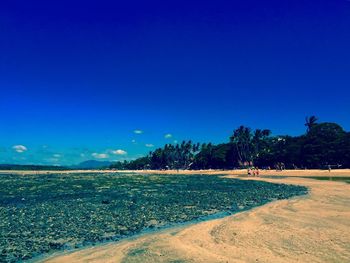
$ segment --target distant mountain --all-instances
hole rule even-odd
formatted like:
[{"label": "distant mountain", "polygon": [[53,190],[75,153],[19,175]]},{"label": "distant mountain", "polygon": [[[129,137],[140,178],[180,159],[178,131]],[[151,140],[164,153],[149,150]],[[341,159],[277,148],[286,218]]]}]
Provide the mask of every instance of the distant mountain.
[{"label": "distant mountain", "polygon": [[87,161],[81,162],[80,164],[72,166],[71,168],[78,169],[93,169],[108,168],[112,163],[113,162],[105,161],[99,161],[93,160],[89,160]]}]

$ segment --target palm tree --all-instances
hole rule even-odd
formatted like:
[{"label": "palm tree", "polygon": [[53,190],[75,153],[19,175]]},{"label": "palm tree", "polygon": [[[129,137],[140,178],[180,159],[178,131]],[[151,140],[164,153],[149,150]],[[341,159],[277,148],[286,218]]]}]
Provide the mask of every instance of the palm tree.
[{"label": "palm tree", "polygon": [[252,140],[252,146],[255,152],[254,153],[254,157],[258,157],[260,153],[266,146],[267,141],[266,143],[267,138],[271,135],[271,131],[267,129],[262,130],[260,129],[256,129],[254,132]]},{"label": "palm tree", "polygon": [[262,130],[262,135],[265,137],[269,137],[271,134],[272,133],[271,130],[267,129],[263,129],[265,130]]},{"label": "palm tree", "polygon": [[305,125],[307,128],[307,132],[309,132],[310,131],[312,127],[314,127],[317,123],[318,118],[316,116],[312,115],[313,116],[307,117],[305,119],[306,122]]},{"label": "palm tree", "polygon": [[251,161],[251,142],[252,138],[251,129],[247,127],[243,126],[240,126],[239,128],[235,130],[233,134],[230,138],[230,142],[236,145],[236,147],[239,159],[242,163],[246,161]]}]

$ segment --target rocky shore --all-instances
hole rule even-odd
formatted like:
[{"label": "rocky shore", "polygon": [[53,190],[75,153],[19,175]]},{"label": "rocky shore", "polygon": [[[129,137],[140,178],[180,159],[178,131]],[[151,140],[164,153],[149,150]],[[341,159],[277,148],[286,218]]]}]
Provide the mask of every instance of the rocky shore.
[{"label": "rocky shore", "polygon": [[162,227],[173,224],[190,221],[220,212],[235,212],[245,210],[275,200],[288,198],[293,196],[307,194],[307,188],[300,186],[223,178],[216,176],[190,175],[152,175],[130,174],[110,174],[94,173],[92,174],[33,174],[29,175],[9,174],[0,174],[0,262],[15,262],[32,258],[43,254],[66,249],[71,249],[106,241],[116,240],[139,233],[144,229]]}]

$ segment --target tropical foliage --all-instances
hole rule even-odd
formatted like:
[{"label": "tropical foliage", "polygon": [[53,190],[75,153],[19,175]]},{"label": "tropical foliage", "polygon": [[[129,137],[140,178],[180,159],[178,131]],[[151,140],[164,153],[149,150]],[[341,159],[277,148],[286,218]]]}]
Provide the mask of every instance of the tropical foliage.
[{"label": "tropical foliage", "polygon": [[157,149],[146,156],[129,162],[119,162],[111,166],[111,168],[124,169],[230,169],[254,165],[259,167],[272,168],[276,167],[295,168],[313,168],[344,167],[350,168],[350,133],[343,130],[342,127],[335,123],[317,123],[317,117],[312,116],[307,118],[305,125],[307,128],[306,133],[300,136],[272,136],[270,130],[266,129],[259,129],[253,130],[248,127],[242,126],[233,131],[228,143],[215,145],[211,143],[198,144],[191,141],[184,141],[180,144],[173,145],[168,143],[162,148]]}]

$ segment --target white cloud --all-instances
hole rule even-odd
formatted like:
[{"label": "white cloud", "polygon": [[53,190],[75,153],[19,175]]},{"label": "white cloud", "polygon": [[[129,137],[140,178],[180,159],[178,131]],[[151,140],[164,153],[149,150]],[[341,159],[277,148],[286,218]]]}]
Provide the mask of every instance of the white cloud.
[{"label": "white cloud", "polygon": [[53,157],[58,158],[62,157],[61,156],[60,154],[53,154]]},{"label": "white cloud", "polygon": [[174,140],[174,144],[177,144],[179,142],[176,140]]},{"label": "white cloud", "polygon": [[143,134],[143,131],[141,130],[134,130],[134,133],[137,134]]},{"label": "white cloud", "polygon": [[134,144],[136,144],[136,140],[134,139],[130,141]]},{"label": "white cloud", "polygon": [[145,144],[145,146],[151,148],[155,146],[152,144]]},{"label": "white cloud", "polygon": [[117,150],[110,151],[114,154],[117,155],[125,155],[128,153],[126,151],[119,149]]},{"label": "white cloud", "polygon": [[22,153],[28,150],[27,147],[26,147],[23,145],[16,145],[12,147],[16,152],[21,153]]},{"label": "white cloud", "polygon": [[92,156],[97,159],[104,159],[109,158],[109,155],[104,153],[92,153]]},{"label": "white cloud", "polygon": [[168,133],[169,134],[165,134],[164,138],[168,139],[172,138],[172,134]]}]

